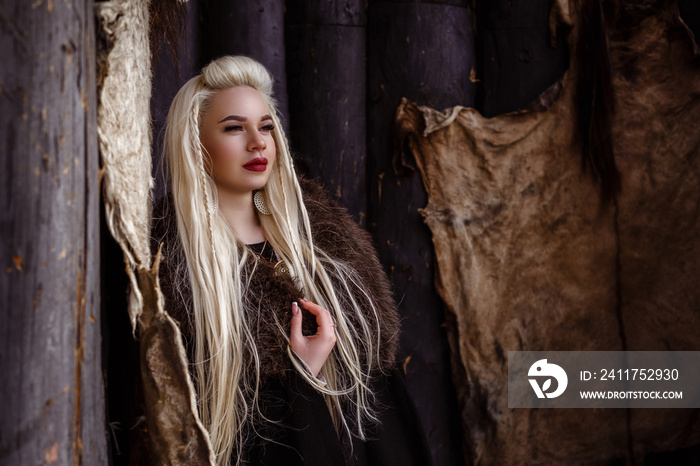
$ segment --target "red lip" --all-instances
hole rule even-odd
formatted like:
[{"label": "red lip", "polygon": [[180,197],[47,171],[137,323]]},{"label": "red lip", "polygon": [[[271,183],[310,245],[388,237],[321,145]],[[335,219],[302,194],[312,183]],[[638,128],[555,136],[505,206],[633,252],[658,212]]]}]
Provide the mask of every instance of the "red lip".
[{"label": "red lip", "polygon": [[263,157],[258,157],[245,164],[243,167],[244,168],[250,171],[265,171],[267,166],[268,162],[267,158]]}]

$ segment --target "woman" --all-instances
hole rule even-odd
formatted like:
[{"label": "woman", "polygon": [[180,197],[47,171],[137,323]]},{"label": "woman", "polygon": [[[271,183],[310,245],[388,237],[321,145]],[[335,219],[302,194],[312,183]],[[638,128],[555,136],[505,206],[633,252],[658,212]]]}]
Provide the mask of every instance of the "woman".
[{"label": "woman", "polygon": [[153,231],[154,247],[162,242],[164,259],[159,272],[168,312],[179,322],[188,351],[198,399],[199,413],[212,441],[218,464],[402,464],[430,464],[430,455],[394,359],[398,341],[398,320],[387,282],[367,236],[342,209],[328,200],[317,185],[297,178],[271,93],[273,81],[262,65],[246,57],[223,57],[206,66],[200,75],[187,82],[174,99],[167,119],[166,148],[172,194],[157,205]]}]

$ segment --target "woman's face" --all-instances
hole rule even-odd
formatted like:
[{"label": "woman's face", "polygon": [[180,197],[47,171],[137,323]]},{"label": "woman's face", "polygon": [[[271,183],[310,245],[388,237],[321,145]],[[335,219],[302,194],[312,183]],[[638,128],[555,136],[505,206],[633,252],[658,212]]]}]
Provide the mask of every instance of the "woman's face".
[{"label": "woman's face", "polygon": [[229,191],[233,194],[245,194],[264,187],[271,173],[276,157],[276,148],[272,133],[274,129],[272,119],[262,95],[256,90],[246,85],[219,91],[214,97],[210,108],[203,117],[200,133],[200,140],[211,159],[211,174],[219,190]]}]

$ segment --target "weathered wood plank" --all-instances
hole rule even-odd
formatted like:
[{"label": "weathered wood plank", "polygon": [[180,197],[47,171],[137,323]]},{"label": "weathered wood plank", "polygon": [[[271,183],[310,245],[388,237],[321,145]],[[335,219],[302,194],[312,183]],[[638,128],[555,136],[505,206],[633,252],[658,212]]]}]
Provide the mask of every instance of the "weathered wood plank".
[{"label": "weathered wood plank", "polygon": [[288,2],[288,16],[285,28],[290,116],[290,138],[301,169],[313,177],[320,177],[329,191],[346,206],[355,219],[363,224],[366,211],[365,156],[366,150],[366,101],[365,26],[364,2],[357,0],[345,3],[341,10],[337,4],[320,0],[312,2],[302,1]]},{"label": "weathered wood plank", "polygon": [[101,373],[99,271],[98,160],[95,127],[94,17],[91,1],[61,2],[29,2],[9,0],[0,9],[0,53],[4,59],[0,72],[0,137],[4,167],[0,174],[0,256],[3,270],[0,279],[0,373],[4,374],[0,383],[0,460],[5,464],[106,464],[103,387]]},{"label": "weathered wood plank", "polygon": [[556,48],[551,45],[548,21],[552,0],[476,0],[477,47],[478,65],[475,78],[479,80],[476,107],[487,117],[518,110],[529,104],[551,85],[559,79],[568,68],[569,58],[566,30],[560,27]]},{"label": "weathered wood plank", "polygon": [[418,176],[403,178],[397,176],[392,167],[392,122],[401,98],[406,97],[440,108],[459,104],[472,105],[474,88],[469,76],[475,62],[470,2],[464,1],[455,5],[407,2],[370,2],[368,12],[368,154],[367,158],[368,208],[368,226],[377,241],[380,255],[395,286],[403,320],[402,355],[406,362],[408,384],[423,420],[436,464],[441,465],[462,465],[465,459],[459,450],[462,437],[457,404],[452,386],[449,363],[451,357],[444,328],[445,316],[442,303],[434,288],[434,256],[430,234],[418,210],[427,204],[427,198]]},{"label": "weathered wood plank", "polygon": [[288,112],[284,44],[284,0],[238,0],[234,2],[206,2],[202,9],[204,34],[203,39],[202,57],[205,62],[224,55],[245,55],[255,59],[264,65],[274,77],[274,91],[280,111],[284,118],[283,123],[286,127]]},{"label": "weathered wood plank", "polygon": [[183,34],[178,37],[178,43],[173,45],[177,50],[177,64],[169,47],[163,46],[159,51],[152,65],[153,72],[151,106],[151,115],[153,124],[152,153],[152,175],[156,181],[153,194],[154,200],[162,197],[166,191],[166,179],[164,175],[162,162],[165,126],[167,115],[173,98],[185,82],[199,73],[202,66],[200,43],[203,26],[199,21],[201,7],[197,1],[188,1],[185,6],[186,16],[183,20],[184,26]]}]

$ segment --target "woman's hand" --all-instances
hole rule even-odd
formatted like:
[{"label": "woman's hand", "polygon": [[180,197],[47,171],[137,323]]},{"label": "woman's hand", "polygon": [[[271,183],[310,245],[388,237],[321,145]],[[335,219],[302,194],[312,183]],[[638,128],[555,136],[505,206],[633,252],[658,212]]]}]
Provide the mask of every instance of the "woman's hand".
[{"label": "woman's hand", "polygon": [[316,321],[318,328],[316,335],[306,336],[302,335],[302,313],[298,307],[297,303],[292,303],[292,312],[290,342],[290,346],[299,358],[303,360],[310,369],[314,376],[318,376],[322,367],[336,343],[335,325],[333,323],[331,315],[329,311],[316,304],[306,300],[300,299],[301,306],[316,316]]}]

